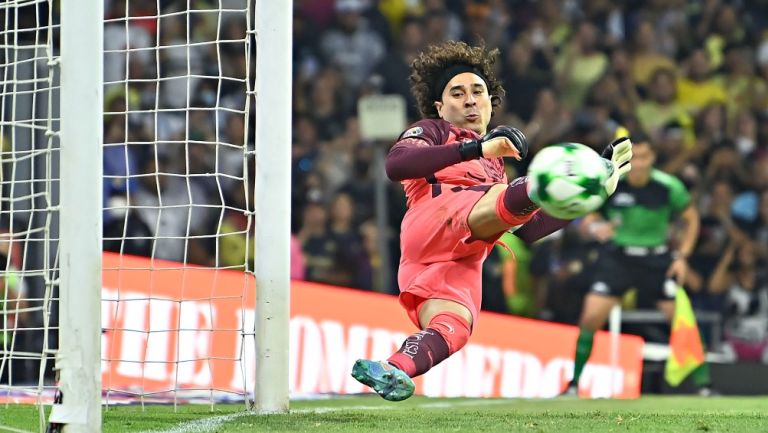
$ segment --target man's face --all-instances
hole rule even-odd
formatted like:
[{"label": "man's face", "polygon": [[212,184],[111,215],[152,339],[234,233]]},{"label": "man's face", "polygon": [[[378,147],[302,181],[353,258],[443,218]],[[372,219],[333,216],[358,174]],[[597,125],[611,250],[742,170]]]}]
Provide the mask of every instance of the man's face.
[{"label": "man's face", "polygon": [[472,130],[480,134],[485,134],[490,119],[492,107],[491,99],[484,81],[478,76],[470,72],[466,72],[454,76],[445,87],[442,94],[442,100],[435,103],[439,116],[443,119],[458,127]]},{"label": "man's face", "polygon": [[653,150],[647,142],[640,142],[634,144],[632,149],[633,153],[631,161],[632,167],[630,174],[634,173],[640,175],[646,175],[652,168],[655,161],[655,155]]},{"label": "man's face", "polygon": [[655,76],[651,85],[651,90],[654,100],[659,103],[666,103],[671,101],[675,98],[676,92],[675,82],[673,77],[666,73],[664,74],[659,74]]}]

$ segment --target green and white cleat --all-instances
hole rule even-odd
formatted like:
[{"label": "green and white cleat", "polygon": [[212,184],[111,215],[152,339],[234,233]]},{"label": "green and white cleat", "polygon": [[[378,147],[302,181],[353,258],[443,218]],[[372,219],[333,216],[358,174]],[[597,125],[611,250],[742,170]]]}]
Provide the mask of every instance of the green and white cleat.
[{"label": "green and white cleat", "polygon": [[413,394],[415,386],[411,378],[403,371],[385,361],[375,361],[360,359],[355,362],[352,371],[352,376],[361,383],[373,389],[383,398],[390,401],[401,401],[407,399]]}]

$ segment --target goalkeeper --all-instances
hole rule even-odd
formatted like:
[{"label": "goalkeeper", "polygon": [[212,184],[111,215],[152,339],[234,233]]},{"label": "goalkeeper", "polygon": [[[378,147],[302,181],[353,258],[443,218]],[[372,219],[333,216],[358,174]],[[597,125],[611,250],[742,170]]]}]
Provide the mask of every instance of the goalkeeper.
[{"label": "goalkeeper", "polygon": [[[400,302],[419,331],[406,339],[401,348],[386,361],[357,360],[351,373],[355,379],[372,388],[385,399],[395,401],[407,399],[414,391],[413,377],[421,375],[463,347],[469,338],[481,305],[481,267],[490,250],[505,231],[520,226],[514,233],[525,242],[532,242],[554,232],[568,223],[539,211],[527,195],[527,178],[521,177],[508,184],[502,157],[524,158],[529,150],[524,134],[514,128],[503,126],[487,131],[493,108],[499,106],[504,90],[492,71],[499,50],[489,52],[483,47],[471,47],[462,42],[448,42],[438,46],[431,46],[414,60],[411,66],[412,91],[424,119],[414,124],[400,136],[387,157],[386,170],[390,179],[402,182],[406,193],[408,210],[401,225],[401,258],[398,275]],[[613,154],[613,174],[605,186],[609,193],[614,190],[620,172],[628,171],[632,147],[625,138],[615,148],[608,146],[608,157]]]},{"label": "goalkeeper", "polygon": [[[678,284],[683,284],[688,269],[687,260],[695,245],[699,229],[699,215],[683,183],[676,178],[653,168],[656,153],[647,139],[634,136],[632,171],[619,181],[616,191],[603,205],[598,213],[588,215],[582,222],[593,237],[603,244],[597,263],[595,276],[589,292],[584,299],[580,321],[580,331],[577,341],[573,379],[564,392],[565,395],[577,395],[579,379],[592,350],[594,333],[605,325],[611,309],[630,287],[637,288],[638,304],[642,308],[657,307],[671,320],[674,312],[675,292]],[[685,224],[676,250],[670,251],[668,245],[669,226],[680,217]],[[709,393],[709,370],[704,364],[692,374],[703,395]]]}]

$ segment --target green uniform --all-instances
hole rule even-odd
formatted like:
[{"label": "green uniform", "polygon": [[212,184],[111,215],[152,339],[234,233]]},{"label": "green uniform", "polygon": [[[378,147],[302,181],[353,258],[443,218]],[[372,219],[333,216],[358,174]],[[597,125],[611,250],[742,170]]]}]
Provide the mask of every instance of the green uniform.
[{"label": "green uniform", "polygon": [[690,204],[690,195],[682,182],[673,176],[653,169],[648,183],[641,187],[632,187],[625,178],[619,181],[616,192],[608,199],[600,211],[606,219],[615,223],[615,234],[612,242],[619,246],[631,246],[654,247],[666,244],[670,222]]}]

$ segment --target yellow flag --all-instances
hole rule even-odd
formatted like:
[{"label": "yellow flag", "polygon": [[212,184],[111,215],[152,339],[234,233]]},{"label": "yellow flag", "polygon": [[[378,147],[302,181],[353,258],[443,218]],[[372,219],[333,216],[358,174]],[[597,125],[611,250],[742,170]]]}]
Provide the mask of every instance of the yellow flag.
[{"label": "yellow flag", "polygon": [[704,352],[694,313],[689,298],[682,287],[677,287],[675,299],[675,309],[670,338],[670,353],[665,366],[665,379],[671,386],[677,386],[694,370],[704,362]]}]

